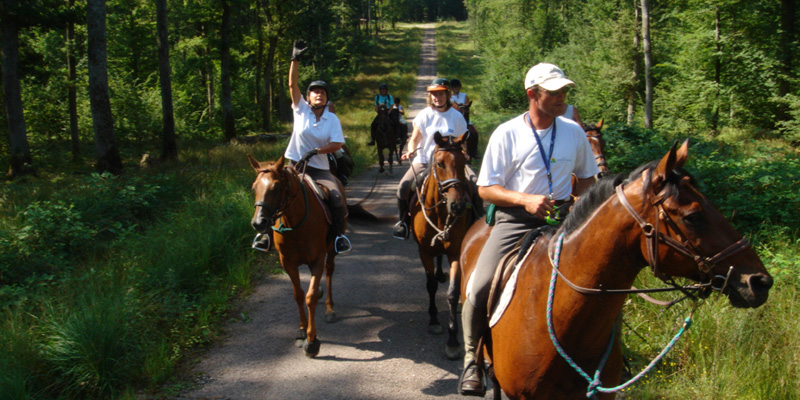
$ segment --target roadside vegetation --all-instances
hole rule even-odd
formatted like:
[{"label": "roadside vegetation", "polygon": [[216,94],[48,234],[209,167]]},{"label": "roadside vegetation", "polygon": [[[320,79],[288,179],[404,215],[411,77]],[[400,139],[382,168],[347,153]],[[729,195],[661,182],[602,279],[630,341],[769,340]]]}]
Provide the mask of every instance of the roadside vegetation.
[{"label": "roadside vegetation", "polygon": [[[793,187],[800,164],[800,152],[791,142],[780,139],[778,132],[764,132],[756,127],[726,130],[717,136],[706,130],[683,131],[670,128],[672,123],[659,124],[659,129],[646,129],[636,125],[630,126],[606,114],[602,108],[582,107],[593,102],[584,95],[567,99],[579,108],[584,123],[593,123],[605,117],[603,133],[609,165],[614,173],[626,173],[643,163],[660,158],[675,141],[690,140],[690,156],[687,169],[699,181],[701,190],[751,243],[776,281],[766,304],[757,309],[734,309],[725,298],[714,294],[700,305],[693,317],[693,325],[657,368],[619,397],[634,399],[787,399],[800,397],[800,341],[795,333],[800,330],[800,321],[794,318],[800,306],[798,268],[800,257],[800,198]],[[526,104],[520,101],[501,109],[488,103],[498,91],[486,77],[487,54],[477,49],[478,44],[489,38],[471,39],[470,24],[447,22],[437,27],[438,75],[462,80],[463,89],[474,101],[471,119],[481,134],[480,143],[483,150],[490,134],[498,124],[525,111]],[[664,348],[678,331],[693,307],[692,301],[685,301],[668,310],[631,296],[624,309],[622,333],[628,373],[635,376]],[[642,270],[636,287],[660,287],[665,285],[646,270]],[[522,93],[522,78],[526,69],[510,77],[507,90]],[[585,77],[576,81],[579,94]],[[661,299],[675,299],[662,294]],[[501,68],[496,61],[492,68]]]},{"label": "roadside vegetation", "polygon": [[[245,156],[250,153],[262,160],[275,160],[283,153],[287,140],[250,145],[202,140],[182,141],[178,159],[142,169],[134,168],[143,145],[125,154],[126,175],[82,173],[85,167],[59,162],[40,168],[38,175],[6,182],[0,188],[0,307],[0,390],[2,399],[68,399],[107,398],[132,399],[144,392],[153,397],[174,395],[189,383],[171,380],[186,357],[214,339],[223,323],[248,318],[235,312],[235,300],[246,295],[264,273],[282,273],[275,253],[254,253],[249,246],[254,234],[250,224],[253,198],[250,188],[254,174]],[[364,44],[362,68],[351,75],[334,78],[333,85],[347,88],[347,95],[332,95],[358,172],[365,172],[374,164],[374,147],[366,146],[373,114],[372,97],[380,80],[388,82],[394,93],[408,97],[415,84],[422,28],[401,24]],[[278,131],[288,133],[292,126],[284,124]]]}]

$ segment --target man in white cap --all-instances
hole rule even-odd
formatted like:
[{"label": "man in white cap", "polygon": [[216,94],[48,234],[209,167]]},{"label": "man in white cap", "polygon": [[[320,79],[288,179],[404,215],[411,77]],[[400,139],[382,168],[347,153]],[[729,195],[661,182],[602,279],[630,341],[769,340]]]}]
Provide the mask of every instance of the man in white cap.
[{"label": "man in white cap", "polygon": [[500,259],[516,245],[526,232],[552,222],[546,222],[551,213],[570,199],[572,173],[579,177],[575,193],[580,193],[591,185],[598,171],[590,145],[582,128],[575,122],[562,117],[566,108],[566,93],[576,84],[567,78],[561,69],[552,64],[540,63],[531,68],[525,77],[524,85],[529,104],[528,111],[500,125],[493,133],[487,145],[477,183],[480,197],[496,206],[494,226],[479,258],[467,289],[467,298],[462,309],[463,338],[465,343],[464,369],[459,382],[459,394],[483,396],[485,391],[482,366],[475,364],[477,342],[487,327],[487,305],[489,287]]}]

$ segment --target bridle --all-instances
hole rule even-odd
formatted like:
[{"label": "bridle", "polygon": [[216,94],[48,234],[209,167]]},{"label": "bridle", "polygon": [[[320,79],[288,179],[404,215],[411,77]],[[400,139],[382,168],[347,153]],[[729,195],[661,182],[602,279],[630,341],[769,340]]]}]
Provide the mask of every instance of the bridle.
[{"label": "bridle", "polygon": [[[584,128],[587,139],[594,139],[602,143],[602,133],[598,131],[596,127],[592,125],[584,127]],[[607,169],[609,169],[607,161],[605,155],[602,153],[594,156],[598,167],[604,167]],[[598,175],[599,179],[603,177],[604,173],[600,172]],[[589,133],[591,132],[598,132],[596,133]]]},{"label": "bridle", "polygon": [[[444,229],[440,229],[437,225],[433,223],[428,215],[428,211],[433,210],[447,201],[446,192],[450,189],[458,186],[465,187],[464,182],[460,179],[456,178],[452,178],[442,181],[439,179],[436,166],[432,155],[431,166],[431,175],[435,181],[440,198],[436,203],[428,208],[424,203],[427,185],[421,185],[417,181],[417,194],[421,207],[421,211],[430,227],[437,231],[437,233],[430,242],[432,247],[437,240],[449,241],[449,231],[461,215],[455,215],[449,208],[445,224]],[[461,152],[461,145],[456,145],[437,148],[436,151]],[[414,175],[416,180],[417,173],[415,170]],[[420,185],[422,187],[420,192]]]},{"label": "bridle", "polygon": [[[286,195],[287,187],[281,195],[281,201],[279,205],[273,209],[270,204],[264,201],[256,201],[254,204],[255,207],[262,207],[262,209],[268,211],[272,209],[272,213],[268,219],[269,224],[272,230],[281,233],[291,231],[300,227],[306,220],[309,214],[309,203],[306,185],[301,181],[299,184],[302,188],[305,210],[302,220],[293,227],[288,227],[284,225],[283,220],[287,219],[284,214],[289,205],[293,203],[295,199],[299,196],[301,191],[298,189],[294,194]],[[260,174],[270,172],[266,169],[262,169],[258,171],[260,177]],[[277,228],[273,225],[275,221],[279,221],[279,225]],[[278,172],[282,175],[287,175],[286,173]]]}]

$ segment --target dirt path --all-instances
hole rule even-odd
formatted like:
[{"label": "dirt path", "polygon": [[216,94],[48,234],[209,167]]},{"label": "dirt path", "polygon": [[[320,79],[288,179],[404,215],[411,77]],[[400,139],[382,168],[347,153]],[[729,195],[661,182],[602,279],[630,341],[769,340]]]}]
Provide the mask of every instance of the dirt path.
[{"label": "dirt path", "polygon": [[[351,222],[348,235],[354,247],[351,253],[338,257],[334,283],[335,309],[340,319],[328,325],[321,314],[317,318],[321,349],[317,358],[309,359],[292,343],[298,326],[297,309],[291,295],[291,286],[286,275],[275,276],[258,285],[241,310],[248,320],[233,322],[225,327],[226,337],[211,348],[194,369],[199,384],[195,389],[181,394],[180,399],[425,399],[463,399],[455,390],[462,362],[448,360],[444,354],[446,335],[434,336],[427,334],[427,297],[424,272],[413,240],[401,241],[392,238],[390,232],[396,217],[395,191],[398,180],[409,165],[405,162],[402,168],[395,168],[393,177],[379,176],[374,193],[363,206],[381,218],[380,222]],[[415,93],[409,103],[406,120],[411,121],[418,111],[425,107],[425,88],[435,76],[435,48],[433,26],[427,24],[422,48],[421,63]],[[375,179],[376,168],[353,180],[346,194],[352,200],[363,199]],[[441,323],[447,322],[446,285],[441,285],[437,294]],[[309,275],[305,269],[302,286],[307,287]]]}]

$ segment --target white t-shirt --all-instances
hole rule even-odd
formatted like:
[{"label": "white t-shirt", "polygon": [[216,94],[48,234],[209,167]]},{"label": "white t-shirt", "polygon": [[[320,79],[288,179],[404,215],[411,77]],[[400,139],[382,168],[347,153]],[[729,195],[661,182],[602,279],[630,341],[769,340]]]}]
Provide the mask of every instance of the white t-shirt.
[{"label": "white t-shirt", "polygon": [[457,93],[459,94],[452,94],[450,100],[452,102],[459,104],[465,104],[466,102],[466,93],[462,92]]},{"label": "white t-shirt", "polygon": [[[547,170],[537,143],[532,132],[532,128],[525,123],[525,113],[500,125],[492,134],[487,145],[477,182],[477,186],[489,186],[497,184],[507,189],[529,194],[550,195],[550,190],[547,178]],[[591,148],[583,130],[574,121],[559,117],[555,119],[556,133],[555,143],[550,161],[553,184],[553,199],[558,200],[568,199],[571,193],[571,173],[582,179],[596,175],[598,171]],[[541,140],[545,153],[549,155],[553,124],[548,129],[535,131]]]},{"label": "white t-shirt", "polygon": [[569,106],[568,104],[565,112],[562,116],[567,119],[573,119],[574,109],[573,105],[570,104]]},{"label": "white t-shirt", "polygon": [[[292,106],[294,117],[292,134],[284,156],[288,159],[298,162],[309,150],[323,147],[332,142],[345,143],[340,121],[336,115],[326,110],[317,122],[312,109],[302,96],[296,107]],[[318,169],[329,170],[329,163],[326,155],[318,154],[311,158],[307,165]]]},{"label": "white t-shirt", "polygon": [[439,112],[431,107],[427,107],[417,114],[413,122],[414,126],[419,128],[422,135],[421,142],[421,148],[416,152],[416,156],[412,162],[427,165],[428,159],[436,145],[433,139],[434,135],[437,131],[443,136],[451,136],[458,137],[467,132],[467,124],[462,114],[451,107],[447,111]]}]

